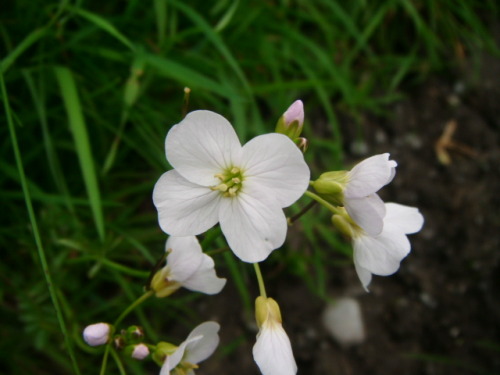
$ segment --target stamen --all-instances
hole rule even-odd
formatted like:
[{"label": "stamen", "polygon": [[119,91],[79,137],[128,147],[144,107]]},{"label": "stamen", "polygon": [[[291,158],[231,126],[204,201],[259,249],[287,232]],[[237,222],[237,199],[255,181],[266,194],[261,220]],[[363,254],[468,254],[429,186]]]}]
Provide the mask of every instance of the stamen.
[{"label": "stamen", "polygon": [[226,192],[228,190],[228,186],[225,184],[223,183],[216,186],[210,186],[210,189],[214,191],[218,190],[222,192]]},{"label": "stamen", "polygon": [[233,197],[237,194],[235,193],[240,189],[237,187],[232,187],[230,188],[229,188],[228,192],[229,196]]},{"label": "stamen", "polygon": [[225,171],[214,175],[215,178],[219,179],[221,183],[215,186],[211,186],[210,189],[213,191],[220,191],[224,197],[235,197],[242,186],[242,183],[244,179],[242,175],[240,167],[231,167],[231,169]]},{"label": "stamen", "polygon": [[219,180],[224,181],[224,179],[227,177],[221,173],[217,174],[216,174],[213,176],[219,179]]}]

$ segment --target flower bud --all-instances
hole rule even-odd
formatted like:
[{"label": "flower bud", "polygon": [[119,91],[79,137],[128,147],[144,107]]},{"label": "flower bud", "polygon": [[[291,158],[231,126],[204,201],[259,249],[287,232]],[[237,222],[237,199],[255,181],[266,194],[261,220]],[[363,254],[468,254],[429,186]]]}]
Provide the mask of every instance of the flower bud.
[{"label": "flower bud", "polygon": [[305,153],[307,150],[309,145],[309,141],[307,139],[303,137],[299,137],[294,140],[295,143],[302,152],[303,153]]},{"label": "flower bud", "polygon": [[106,344],[108,341],[110,336],[111,326],[106,323],[98,323],[87,326],[84,330],[83,333],[83,338],[86,343],[91,346],[97,346]]},{"label": "flower bud", "polygon": [[145,344],[141,343],[136,345],[135,345],[125,348],[125,351],[126,355],[130,355],[133,358],[138,360],[142,360],[146,358],[150,353],[149,349]]},{"label": "flower bud", "polygon": [[137,326],[133,325],[133,326],[128,327],[125,332],[123,332],[124,339],[125,339],[127,343],[137,343],[141,341],[144,337],[144,332],[142,328],[142,327]]},{"label": "flower bud", "polygon": [[348,171],[332,171],[324,173],[316,180],[311,183],[311,184],[316,191],[322,198],[335,205],[339,206],[343,206],[344,194],[343,194],[348,177]]},{"label": "flower bud", "polygon": [[262,296],[258,296],[255,302],[255,316],[258,327],[261,328],[264,322],[268,321],[281,324],[282,320],[281,314],[279,306],[275,300],[271,298],[266,298]]},{"label": "flower bud", "polygon": [[280,118],[276,126],[276,132],[286,135],[293,140],[299,137],[301,133],[303,128],[304,118],[304,113],[303,104],[301,100],[296,100],[285,112]]}]

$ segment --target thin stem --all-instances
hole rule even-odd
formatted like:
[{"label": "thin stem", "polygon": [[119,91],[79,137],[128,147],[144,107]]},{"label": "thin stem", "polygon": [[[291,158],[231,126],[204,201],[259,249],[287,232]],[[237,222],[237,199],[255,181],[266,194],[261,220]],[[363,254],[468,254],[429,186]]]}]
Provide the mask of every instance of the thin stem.
[{"label": "thin stem", "polygon": [[126,375],[126,372],[120,357],[114,348],[110,347],[110,352],[117,366],[120,373],[120,375]]},{"label": "thin stem", "polygon": [[[154,294],[154,290],[149,290],[137,299],[125,309],[115,321],[113,324],[113,327],[117,327],[120,322],[131,312],[138,306]],[[107,361],[109,354],[113,349],[111,346],[113,341],[109,341],[106,346],[105,351],[103,357],[101,368],[100,375],[104,375],[106,371]]]},{"label": "thin stem", "polygon": [[289,225],[293,225],[293,223],[306,213],[313,207],[317,204],[317,201],[313,201],[308,204],[299,212],[295,215],[289,218],[288,219],[288,223]]},{"label": "thin stem", "polygon": [[316,194],[310,191],[305,191],[304,195],[305,195],[313,199],[330,210],[332,212],[338,214],[340,214],[340,212],[339,208],[334,206]]},{"label": "thin stem", "polygon": [[224,247],[218,248],[213,250],[209,250],[204,253],[211,256],[218,254],[223,253],[231,249],[227,246]]},{"label": "thin stem", "polygon": [[267,298],[266,289],[265,291],[265,286],[261,271],[258,263],[253,263],[258,282],[260,294],[262,297]]},{"label": "thin stem", "polygon": [[155,293],[153,290],[149,290],[132,303],[128,308],[123,311],[121,315],[117,318],[113,325],[115,327],[131,312],[138,306],[143,302],[150,297]]}]

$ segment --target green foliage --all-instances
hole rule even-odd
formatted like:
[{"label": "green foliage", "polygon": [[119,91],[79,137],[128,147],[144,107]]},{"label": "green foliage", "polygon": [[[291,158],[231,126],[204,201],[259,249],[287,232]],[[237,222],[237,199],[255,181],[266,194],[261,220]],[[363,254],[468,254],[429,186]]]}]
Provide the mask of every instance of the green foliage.
[{"label": "green foliage", "polygon": [[[307,157],[317,178],[320,165],[333,169],[342,166],[342,137],[338,122],[339,113],[357,119],[360,113],[384,113],[385,105],[399,98],[401,85],[413,83],[460,62],[460,50],[470,54],[485,48],[496,51],[483,18],[499,16],[496,1],[387,0],[382,2],[317,0],[233,1],[130,0],[126,2],[19,0],[3,5],[0,17],[0,69],[6,89],[1,96],[7,116],[0,117],[0,202],[2,209],[0,230],[2,322],[1,358],[7,373],[78,373],[96,373],[101,359],[83,352],[96,352],[81,342],[81,328],[96,321],[111,321],[142,292],[150,270],[163,251],[165,236],[159,229],[151,197],[154,182],[168,168],[164,153],[164,139],[168,129],[182,118],[184,87],[191,88],[190,109],[211,109],[230,119],[242,139],[273,130],[277,119],[296,98],[304,99],[306,112],[305,135],[312,142]],[[331,229],[327,212],[305,215],[293,228],[297,233],[288,249],[274,253],[272,262],[285,264],[287,271],[300,277],[319,296],[326,299],[329,274],[350,259],[350,250]],[[131,322],[143,325],[152,340],[165,338],[173,321],[190,327],[201,319],[189,307],[198,296],[184,295],[150,303],[147,308],[160,314],[148,314],[140,307]],[[243,307],[250,310],[253,297],[244,289],[246,267],[235,263],[230,253],[215,258],[239,291]],[[205,250],[221,245],[215,229]],[[292,215],[308,202],[305,198],[288,212]],[[326,118],[327,128],[318,130],[315,120]],[[134,364],[137,374],[143,368]]]}]

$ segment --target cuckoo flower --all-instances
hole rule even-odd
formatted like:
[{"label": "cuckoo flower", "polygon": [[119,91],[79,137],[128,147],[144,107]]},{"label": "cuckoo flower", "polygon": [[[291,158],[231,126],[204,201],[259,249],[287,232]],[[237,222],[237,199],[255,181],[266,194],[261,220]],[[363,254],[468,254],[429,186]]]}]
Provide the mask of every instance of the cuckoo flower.
[{"label": "cuckoo flower", "polygon": [[163,231],[174,236],[188,236],[203,233],[219,222],[223,233],[233,252],[242,260],[248,262],[261,262],[275,249],[282,245],[286,237],[287,223],[282,208],[289,206],[301,197],[308,185],[310,172],[300,151],[290,139],[284,135],[274,133],[258,136],[242,146],[231,124],[223,117],[213,112],[201,110],[190,113],[168,132],[166,140],[166,155],[169,162],[174,168],[161,176],[154,189],[153,200],[159,214],[159,224]]},{"label": "cuckoo flower", "polygon": [[214,262],[211,257],[203,253],[200,244],[195,236],[183,237],[176,237],[172,236],[167,240],[166,247],[166,251],[168,252],[166,265],[154,275],[151,283],[151,287],[156,293],[156,297],[166,297],[181,287],[207,294],[216,294],[220,292],[226,283],[226,279],[217,277],[214,267]]},{"label": "cuckoo flower", "polygon": [[197,364],[203,361],[212,355],[219,343],[219,339],[218,332],[220,328],[218,323],[209,321],[201,324],[194,329],[189,335],[185,341],[170,354],[166,356],[159,375],[169,375],[174,368],[174,374],[190,375],[194,375],[194,369],[198,368]]},{"label": "cuckoo flower", "polygon": [[361,282],[366,290],[372,279],[372,274],[384,276],[390,275],[394,273],[399,269],[401,260],[409,254],[411,246],[406,234],[411,234],[420,231],[423,225],[424,219],[417,208],[393,203],[385,203],[385,209],[386,213],[383,222],[383,230],[379,235],[372,236],[367,233],[361,228],[348,219],[343,218],[336,214],[333,221],[345,231],[346,223],[350,222],[348,231],[352,239],[354,254],[354,262],[356,271]]},{"label": "cuckoo flower", "polygon": [[256,300],[256,318],[259,329],[256,343],[253,348],[253,353],[254,359],[263,375],[293,375],[297,373],[297,366],[294,359],[290,341],[285,331],[282,326],[282,320],[280,310],[278,305],[274,299],[260,296]]}]

